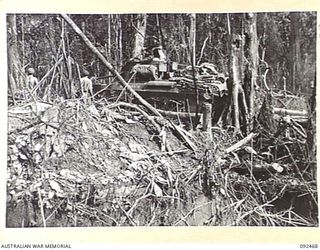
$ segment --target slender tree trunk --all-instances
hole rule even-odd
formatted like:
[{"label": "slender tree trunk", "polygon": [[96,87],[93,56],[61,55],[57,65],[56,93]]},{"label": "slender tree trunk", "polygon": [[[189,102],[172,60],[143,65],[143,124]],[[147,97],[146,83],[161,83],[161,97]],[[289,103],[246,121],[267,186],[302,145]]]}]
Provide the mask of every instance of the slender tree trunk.
[{"label": "slender tree trunk", "polygon": [[226,107],[223,110],[221,116],[221,120],[223,125],[226,125],[228,122],[229,117],[230,118],[229,113],[230,115],[230,110],[232,110],[231,103],[232,105],[232,60],[231,56],[232,54],[231,47],[232,43],[231,24],[230,15],[228,12],[225,16],[226,21],[225,21],[228,34],[228,38],[226,46],[227,50],[229,54],[228,59],[227,71],[229,72],[229,78],[227,81],[228,94],[226,103]]},{"label": "slender tree trunk", "polygon": [[122,16],[118,15],[118,45],[119,61],[119,69],[121,69],[123,65],[123,56],[122,39],[122,24],[121,17]]},{"label": "slender tree trunk", "polygon": [[166,45],[164,41],[164,36],[163,34],[161,25],[160,20],[159,14],[156,14],[156,18],[157,28],[158,34],[160,41],[160,45],[165,49],[166,49]]},{"label": "slender tree trunk", "polygon": [[111,58],[111,22],[110,18],[111,20],[111,15],[109,15],[111,14],[107,15],[107,44],[106,53],[106,57],[109,61]]},{"label": "slender tree trunk", "polygon": [[192,14],[190,14],[190,44],[190,48],[192,60],[192,65],[196,66],[196,14],[194,13]]},{"label": "slender tree trunk", "polygon": [[114,43],[115,47],[114,58],[114,65],[117,71],[118,69],[119,71],[119,66],[118,68],[119,62],[119,44],[118,27],[118,15],[116,14],[115,13],[113,21],[114,33]]},{"label": "slender tree trunk", "polygon": [[53,18],[51,15],[48,19],[48,38],[50,46],[51,49],[53,54],[56,59],[57,61],[58,59],[58,54],[56,46],[55,35],[55,27],[53,22]]},{"label": "slender tree trunk", "polygon": [[[68,46],[66,42],[68,40],[66,37],[67,33],[66,32],[66,27],[64,19],[62,19],[61,22],[61,33],[62,49],[65,65],[66,68],[67,80],[63,81],[63,87],[65,94],[65,98],[71,98],[71,88],[72,80],[70,63],[70,59],[67,53],[67,46]],[[64,78],[64,74],[61,73],[61,77]]]},{"label": "slender tree trunk", "polygon": [[248,134],[248,103],[245,96],[244,87],[245,78],[244,67],[245,62],[244,53],[245,44],[246,40],[244,35],[243,22],[243,14],[233,14],[231,19],[229,15],[227,17],[229,38],[228,41],[228,46],[230,55],[229,64],[229,73],[230,79],[227,81],[229,93],[232,97],[230,101],[230,107],[232,111],[232,116],[233,124],[235,128],[235,133],[242,133]]},{"label": "slender tree trunk", "polygon": [[23,85],[23,81],[20,58],[18,48],[17,30],[16,25],[16,15],[14,14],[9,14],[8,17],[8,73],[10,88],[14,93],[16,89],[20,89]]},{"label": "slender tree trunk", "polygon": [[229,75],[231,76],[232,88],[232,95],[233,119],[233,124],[235,128],[235,133],[241,133],[241,131],[247,134],[248,132],[248,110],[247,99],[246,101],[243,85],[244,87],[244,41],[243,36],[233,32],[230,33],[232,38],[230,42],[230,46],[231,50],[230,52],[229,71]]},{"label": "slender tree trunk", "polygon": [[183,51],[181,60],[179,62],[185,63],[188,62],[191,64],[190,57],[191,59],[190,50],[188,48],[186,40],[185,28],[184,28],[185,26],[182,14],[179,15],[178,23],[178,27],[180,40],[184,49],[181,51]]},{"label": "slender tree trunk", "polygon": [[[111,14],[107,15],[107,44],[106,53],[106,57],[110,62],[111,58],[111,15],[109,15]],[[110,80],[111,72],[108,72],[108,84],[110,84]]]},{"label": "slender tree trunk", "polygon": [[235,37],[232,42],[231,49],[231,66],[233,82],[232,92],[233,106],[233,110],[234,124],[236,132],[240,132],[240,123],[239,104],[239,94],[241,86],[241,71],[240,58],[241,48],[240,44],[241,42],[241,38],[237,37]]},{"label": "slender tree trunk", "polygon": [[300,43],[301,45],[300,22],[300,14],[297,12],[294,12],[290,13],[291,26],[290,43],[290,54],[289,58],[290,62],[290,74],[292,91],[295,92],[298,86],[298,84],[301,84],[302,78],[301,56]]},{"label": "slender tree trunk", "polygon": [[246,95],[246,99],[248,102],[248,124],[248,129],[251,130],[253,129],[253,123],[255,112],[254,108],[255,92],[255,88],[257,79],[258,69],[258,48],[257,25],[257,14],[251,13],[247,13],[245,16],[245,35],[246,39],[245,50],[245,55],[247,59],[247,62],[245,70],[245,75],[244,88]]},{"label": "slender tree trunk", "polygon": [[[316,162],[317,150],[317,139],[316,132],[317,128],[316,123],[316,75],[315,73],[314,80],[314,84],[312,92],[312,95],[309,102],[310,103],[310,107],[309,111],[310,113],[308,125],[307,137],[309,152],[309,158],[311,162]],[[314,167],[310,170],[313,175],[315,179],[316,177],[316,163],[311,165]]]},{"label": "slender tree trunk", "polygon": [[20,19],[21,23],[21,38],[22,54],[22,58],[21,56],[22,62],[22,68],[24,67],[25,63],[24,59],[25,57],[25,43],[24,45],[25,41],[24,26],[24,17],[22,14]]},{"label": "slender tree trunk", "polygon": [[194,130],[197,126],[199,121],[199,115],[198,117],[200,102],[199,104],[199,99],[198,84],[197,84],[195,68],[196,62],[196,18],[196,14],[192,13],[194,14],[190,14],[190,26],[189,45],[189,49],[191,57],[192,73],[195,90],[196,100],[196,115],[194,125]]},{"label": "slender tree trunk", "polygon": [[132,58],[135,58],[142,59],[142,52],[144,45],[146,30],[147,18],[147,14],[138,14],[137,17],[136,29],[134,47],[132,53]]}]

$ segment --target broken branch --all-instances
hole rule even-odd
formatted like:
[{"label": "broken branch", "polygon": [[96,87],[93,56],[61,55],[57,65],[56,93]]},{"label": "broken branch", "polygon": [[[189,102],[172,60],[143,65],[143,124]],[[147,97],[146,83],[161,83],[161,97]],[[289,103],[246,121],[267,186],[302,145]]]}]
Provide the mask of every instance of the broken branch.
[{"label": "broken branch", "polygon": [[150,104],[139,95],[122,77],[106,59],[84,34],[81,30],[73,21],[67,14],[61,14],[61,15],[72,28],[88,47],[101,61],[108,69],[118,80],[123,87],[127,88],[128,91],[135,97],[136,97],[139,102],[151,111],[151,112],[160,117],[162,117],[162,115]]},{"label": "broken branch", "polygon": [[246,144],[250,142],[254,137],[258,135],[257,133],[250,133],[250,134],[241,140],[236,143],[225,150],[225,151],[227,154],[235,151]]}]

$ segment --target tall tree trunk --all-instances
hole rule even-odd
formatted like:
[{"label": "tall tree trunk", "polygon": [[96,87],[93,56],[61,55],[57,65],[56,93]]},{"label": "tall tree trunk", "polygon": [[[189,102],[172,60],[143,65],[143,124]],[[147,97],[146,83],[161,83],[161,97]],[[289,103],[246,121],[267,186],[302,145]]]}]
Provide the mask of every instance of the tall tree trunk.
[{"label": "tall tree trunk", "polygon": [[[310,105],[309,111],[310,113],[307,133],[309,153],[309,158],[311,162],[316,162],[316,152],[317,148],[316,143],[317,142],[316,137],[317,139],[316,132],[317,127],[316,124],[316,75],[315,73],[314,80],[314,84],[312,92],[312,95],[309,101]],[[313,175],[315,179],[316,177],[316,164],[312,163],[313,169],[312,167],[311,172]]]},{"label": "tall tree trunk", "polygon": [[290,64],[290,77],[292,89],[293,92],[295,92],[297,88],[298,84],[301,84],[302,77],[301,56],[300,43],[301,45],[300,22],[300,14],[297,12],[293,12],[291,13],[290,14],[291,25],[290,42],[290,52],[289,56]]},{"label": "tall tree trunk", "polygon": [[[64,97],[67,98],[72,98],[71,94],[72,74],[72,69],[70,63],[70,58],[68,48],[68,42],[66,29],[66,25],[64,19],[62,19],[61,22],[61,32],[62,50],[63,56],[66,69],[66,74],[67,80],[64,80],[63,83]],[[61,73],[61,77],[64,78],[64,74]]]},{"label": "tall tree trunk", "polygon": [[106,57],[110,62],[111,58],[111,15],[109,15],[111,14],[107,15],[107,44],[106,53]]},{"label": "tall tree trunk", "polygon": [[231,28],[230,13],[229,15],[228,13],[224,15],[226,20],[225,22],[226,24],[226,28],[228,33],[228,37],[227,41],[226,48],[229,54],[228,58],[227,69],[228,73],[229,71],[229,78],[227,81],[228,94],[226,103],[226,107],[224,107],[224,108],[221,115],[221,120],[223,125],[227,125],[228,123],[229,118],[233,116],[231,115],[230,117],[230,112],[232,100],[232,74],[231,76],[232,70],[232,64],[231,53],[232,55],[231,49],[232,41]]},{"label": "tall tree trunk", "polygon": [[19,53],[18,48],[17,29],[16,26],[16,15],[14,14],[10,14],[7,16],[8,26],[8,70],[9,84],[9,88],[13,93],[11,94],[14,94],[15,90],[23,87],[23,81],[21,65]]},{"label": "tall tree trunk", "polygon": [[[108,60],[109,62],[111,59],[111,14],[110,14],[108,15],[107,16],[107,44],[106,53],[106,57]],[[110,70],[109,72],[108,70],[108,84],[110,84],[111,74]]]},{"label": "tall tree trunk", "polygon": [[199,121],[199,115],[198,117],[200,103],[199,102],[199,95],[197,83],[195,74],[196,56],[196,15],[197,14],[194,13],[190,14],[190,27],[189,44],[189,48],[191,57],[192,73],[195,90],[196,100],[196,115],[194,125],[194,130],[197,126]]},{"label": "tall tree trunk", "polygon": [[118,56],[119,60],[118,69],[120,70],[122,68],[123,64],[123,56],[122,39],[122,24],[121,17],[122,16],[118,15],[118,35],[117,33],[118,39],[118,50],[119,58]]},{"label": "tall tree trunk", "polygon": [[147,18],[147,14],[138,14],[137,17],[136,29],[134,47],[132,53],[132,58],[135,58],[142,59],[142,51],[144,46],[146,30]]},{"label": "tall tree trunk", "polygon": [[243,38],[241,26],[238,22],[242,22],[242,17],[236,15],[236,25],[239,25],[238,29],[234,26],[231,32],[231,39],[229,40],[230,44],[229,46],[231,50],[230,52],[229,71],[229,75],[231,76],[232,86],[232,92],[233,114],[233,124],[235,128],[235,133],[241,133],[241,131],[247,134],[248,132],[248,107],[243,87],[244,81],[244,44],[245,42]]},{"label": "tall tree trunk", "polygon": [[232,94],[233,106],[233,112],[234,124],[236,132],[240,132],[240,127],[239,100],[239,96],[241,85],[241,58],[240,60],[241,54],[241,47],[240,42],[241,44],[241,38],[234,36],[231,47],[231,72],[233,80]]},{"label": "tall tree trunk", "polygon": [[22,68],[24,67],[25,63],[24,58],[25,60],[25,43],[24,45],[25,41],[24,26],[24,17],[22,14],[20,18],[21,24],[21,39],[22,53],[21,60],[22,64]]},{"label": "tall tree trunk", "polygon": [[246,99],[248,103],[249,114],[248,129],[251,130],[253,129],[253,118],[255,114],[254,106],[255,94],[255,88],[257,79],[258,69],[258,48],[257,25],[257,14],[251,13],[247,13],[245,16],[245,50],[244,52],[247,59],[247,62],[245,70],[245,75],[244,88],[246,95]]},{"label": "tall tree trunk", "polygon": [[190,48],[192,60],[192,65],[196,66],[196,14],[194,13],[192,14],[190,14],[190,40],[189,45],[190,43]]},{"label": "tall tree trunk", "polygon": [[189,48],[188,50],[187,40],[186,42],[185,26],[182,13],[181,15],[180,13],[179,16],[178,23],[179,37],[183,48],[182,52],[183,51],[181,60],[179,60],[180,63],[184,63],[184,64],[188,62],[191,64],[190,57],[191,59],[190,50]]},{"label": "tall tree trunk", "polygon": [[164,36],[162,30],[161,24],[160,22],[160,18],[159,14],[156,14],[156,18],[157,30],[160,42],[160,44],[165,50],[166,48],[166,46],[164,40]]},{"label": "tall tree trunk", "polygon": [[118,16],[119,15],[115,14],[113,19],[113,23],[114,37],[114,49],[115,47],[114,56],[114,65],[117,71],[119,70],[119,66],[118,68],[119,62],[119,44],[118,27]]},{"label": "tall tree trunk", "polygon": [[[50,47],[54,56],[57,61],[58,59],[58,54],[56,46],[57,42],[55,40],[55,27],[53,21],[54,17],[52,16],[51,15],[48,19],[48,31],[47,29],[48,35],[48,41],[50,45]],[[50,69],[50,64],[49,67]]]},{"label": "tall tree trunk", "polygon": [[[229,14],[227,17],[229,38],[228,40],[229,42],[228,46],[230,55],[229,64],[229,72],[230,78],[228,86],[229,93],[232,97],[231,100],[232,115],[233,124],[235,128],[235,133],[240,133],[242,132],[246,134],[249,132],[248,127],[249,114],[248,109],[248,100],[246,100],[244,85],[245,81],[245,61],[246,63],[244,52],[245,45],[247,41],[244,31],[244,20],[242,14],[233,14],[230,18]],[[232,83],[232,87],[230,86]]]}]

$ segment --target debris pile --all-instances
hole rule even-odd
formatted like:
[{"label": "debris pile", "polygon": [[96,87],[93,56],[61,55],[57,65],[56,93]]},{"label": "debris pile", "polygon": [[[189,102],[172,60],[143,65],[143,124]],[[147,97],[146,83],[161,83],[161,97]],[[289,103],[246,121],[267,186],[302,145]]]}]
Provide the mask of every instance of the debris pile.
[{"label": "debris pile", "polygon": [[[281,156],[279,147],[287,148],[288,141],[283,146],[264,141],[249,145],[251,139],[259,140],[259,134],[253,133],[237,141],[228,131],[213,126],[211,140],[204,131],[186,131],[180,126],[168,121],[160,124],[158,128],[142,113],[130,110],[130,105],[116,105],[99,102],[89,105],[77,100],[60,100],[54,103],[31,102],[9,107],[7,189],[7,227],[78,226],[126,226],[233,225],[274,225],[311,226],[316,224],[309,214],[302,216],[292,207],[279,208],[283,197],[289,195],[301,202],[299,195],[316,199],[316,188],[312,178],[306,179],[300,163],[292,160],[291,148]],[[309,207],[317,207],[313,203]]]},{"label": "debris pile", "polygon": [[227,81],[228,77],[223,73],[218,72],[215,65],[211,63],[203,63],[200,65],[192,68],[192,66],[188,66],[180,72],[180,77],[174,77],[169,79],[172,81],[177,81],[181,87],[186,88],[194,89],[194,81],[197,81],[197,86],[200,90],[204,91],[208,98],[213,95],[221,97],[228,94]]},{"label": "debris pile", "polygon": [[22,106],[15,106],[9,110],[8,171],[7,191],[8,195],[7,205],[13,208],[8,209],[7,226],[11,227],[30,226],[89,226],[148,225],[166,225],[170,224],[169,204],[177,208],[181,194],[183,179],[188,177],[196,160],[177,157],[187,149],[179,141],[174,143],[182,148],[171,152],[161,152],[154,139],[157,135],[151,132],[141,122],[146,123],[140,115],[122,114],[111,109],[102,108],[98,109],[93,105],[89,106],[77,101],[64,101],[53,105],[42,103],[28,103]]}]

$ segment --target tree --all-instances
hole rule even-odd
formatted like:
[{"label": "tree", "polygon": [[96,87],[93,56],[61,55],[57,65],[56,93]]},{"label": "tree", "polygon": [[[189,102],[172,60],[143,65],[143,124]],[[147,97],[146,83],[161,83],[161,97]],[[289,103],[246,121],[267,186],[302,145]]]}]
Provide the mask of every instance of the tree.
[{"label": "tree", "polygon": [[245,123],[247,126],[247,113],[246,106],[247,108],[246,102],[244,97],[243,82],[242,80],[243,76],[243,64],[242,60],[243,54],[243,41],[241,35],[233,34],[230,49],[231,47],[230,64],[230,75],[232,75],[233,86],[232,87],[233,114],[235,131],[236,133],[240,133],[240,106],[242,103],[242,108],[246,109],[242,112]]},{"label": "tree", "polygon": [[164,39],[165,41],[164,36],[162,30],[162,29],[160,21],[159,14],[156,14],[156,22],[157,30],[160,41],[160,45],[165,49],[166,49],[166,45]]},{"label": "tree", "polygon": [[15,14],[11,14],[7,16],[8,26],[8,69],[9,87],[10,88],[13,95],[16,90],[22,88],[23,86],[23,81],[21,65],[18,47],[17,30],[16,20],[16,16]]},{"label": "tree", "polygon": [[191,63],[194,67],[196,64],[196,15],[197,14],[194,13],[190,14],[190,33],[189,40],[191,55]]},{"label": "tree", "polygon": [[258,72],[258,48],[257,25],[257,14],[252,13],[248,13],[244,15],[245,23],[245,41],[244,54],[247,60],[245,68],[244,85],[244,89],[246,94],[246,98],[248,105],[249,116],[248,119],[248,129],[251,130],[253,129],[253,119],[255,114],[254,110],[255,90]]},{"label": "tree", "polygon": [[301,58],[302,60],[300,46],[301,42],[300,27],[300,16],[299,12],[291,12],[290,15],[291,26],[290,39],[290,78],[292,89],[294,92],[296,88],[299,83],[301,83]]},{"label": "tree", "polygon": [[146,32],[147,18],[147,14],[138,14],[137,17],[137,21],[135,29],[136,29],[135,35],[135,39],[134,46],[132,52],[132,58],[137,58],[141,59],[142,55],[142,51],[144,46]]},{"label": "tree", "polygon": [[231,106],[233,122],[233,126],[235,127],[235,133],[241,133],[241,131],[248,134],[248,107],[244,87],[245,89],[244,83],[245,75],[244,71],[245,65],[244,51],[245,45],[245,38],[242,27],[243,21],[243,15],[238,14],[230,15],[231,16],[230,20],[229,33],[229,71],[230,81],[233,87],[229,86],[229,95],[231,95]]},{"label": "tree", "polygon": [[297,12],[291,12],[290,15],[291,26],[290,39],[290,80],[292,88],[292,91],[295,92],[296,88],[299,83],[301,83],[302,78],[301,73],[302,73],[301,60],[302,59],[300,47],[301,42],[300,27],[300,14]]},{"label": "tree", "polygon": [[[307,139],[309,151],[309,157],[312,162],[316,159],[317,142],[316,135],[316,128],[317,130],[316,121],[316,74],[314,74],[314,84],[311,97],[309,101],[309,111],[310,117],[308,122],[308,126]],[[312,170],[314,178],[315,176],[316,178],[316,165],[315,166],[313,163],[314,167]]]},{"label": "tree", "polygon": [[199,95],[197,83],[195,74],[196,58],[196,15],[197,14],[193,13],[191,14],[190,15],[190,28],[189,43],[189,47],[191,58],[192,72],[195,92],[196,98],[196,115],[195,120],[194,127],[195,129],[199,121],[199,119],[198,115],[200,102],[199,101]]}]

